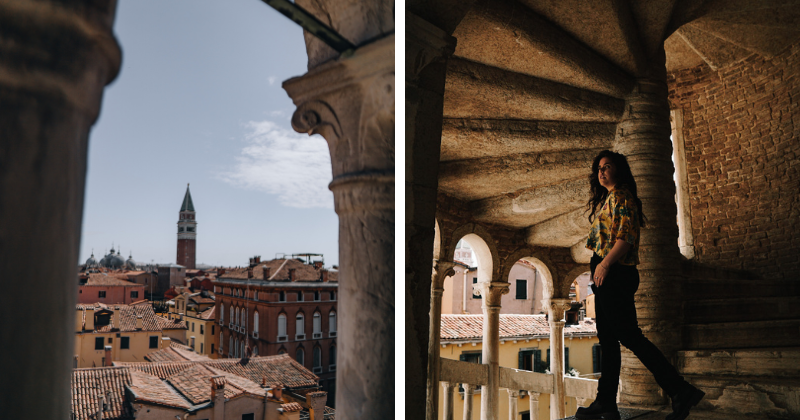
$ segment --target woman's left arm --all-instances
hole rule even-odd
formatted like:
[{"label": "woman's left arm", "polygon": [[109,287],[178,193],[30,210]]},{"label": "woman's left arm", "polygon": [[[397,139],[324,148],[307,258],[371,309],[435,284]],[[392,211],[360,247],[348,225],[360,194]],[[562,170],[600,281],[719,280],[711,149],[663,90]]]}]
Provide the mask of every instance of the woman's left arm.
[{"label": "woman's left arm", "polygon": [[594,282],[597,286],[601,286],[603,281],[605,278],[611,265],[618,261],[632,246],[631,244],[621,239],[617,239],[612,248],[600,264],[599,263],[595,269],[594,278]]}]

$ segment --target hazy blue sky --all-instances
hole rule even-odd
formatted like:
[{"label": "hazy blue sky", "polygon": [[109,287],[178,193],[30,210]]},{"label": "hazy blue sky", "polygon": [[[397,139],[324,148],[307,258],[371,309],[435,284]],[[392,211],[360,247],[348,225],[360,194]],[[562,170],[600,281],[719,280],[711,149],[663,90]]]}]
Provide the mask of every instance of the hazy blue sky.
[{"label": "hazy blue sky", "polygon": [[123,51],[121,74],[105,91],[100,118],[91,132],[80,261],[85,261],[93,250],[97,259],[114,244],[127,257],[130,252],[137,262],[175,262],[178,212],[189,182],[198,221],[197,262],[216,265],[245,265],[253,254],[269,260],[277,253],[324,253],[326,265],[338,264],[338,219],[332,207],[332,193],[326,188],[331,179],[328,148],[323,138],[293,132],[289,120],[295,107],[281,86],[282,81],[305,73],[307,61],[301,28],[259,0],[120,0],[114,29]]}]

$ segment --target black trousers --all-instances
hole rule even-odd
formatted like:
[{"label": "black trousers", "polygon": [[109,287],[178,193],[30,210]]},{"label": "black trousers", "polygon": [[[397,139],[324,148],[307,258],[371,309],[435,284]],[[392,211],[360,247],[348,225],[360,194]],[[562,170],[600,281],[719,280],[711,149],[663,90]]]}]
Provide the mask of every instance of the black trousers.
[{"label": "black trousers", "polygon": [[[595,307],[598,336],[601,348],[601,377],[598,383],[598,393],[597,400],[604,405],[615,405],[621,366],[621,357],[620,344],[631,350],[654,376],[657,383],[669,396],[673,396],[688,385],[657,347],[644,336],[638,325],[634,297],[639,285],[639,274],[636,266],[626,266],[616,263],[610,267],[602,286],[591,285],[592,289],[595,294]],[[593,280],[596,267],[603,259],[595,254],[592,258],[590,266]]]}]

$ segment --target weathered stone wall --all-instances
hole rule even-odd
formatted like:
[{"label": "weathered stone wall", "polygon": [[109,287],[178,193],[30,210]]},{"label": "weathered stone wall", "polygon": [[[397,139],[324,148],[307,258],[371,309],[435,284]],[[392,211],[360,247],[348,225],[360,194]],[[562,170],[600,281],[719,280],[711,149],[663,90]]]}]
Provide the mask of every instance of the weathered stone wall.
[{"label": "weathered stone wall", "polygon": [[761,277],[778,278],[796,277],[800,264],[800,108],[800,44],[795,44],[771,60],[755,55],[727,69],[715,72],[705,65],[669,74],[668,81],[672,106],[683,110],[685,147],[691,206],[691,220],[697,261],[703,264],[749,271]]}]

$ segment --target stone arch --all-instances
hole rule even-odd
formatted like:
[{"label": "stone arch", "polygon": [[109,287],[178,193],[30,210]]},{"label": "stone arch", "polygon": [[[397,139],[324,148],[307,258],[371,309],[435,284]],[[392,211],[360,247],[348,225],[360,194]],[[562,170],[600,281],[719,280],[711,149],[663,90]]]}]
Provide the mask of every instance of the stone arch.
[{"label": "stone arch", "polygon": [[561,296],[568,297],[569,295],[569,290],[571,286],[580,275],[591,270],[589,264],[582,264],[573,268],[568,272],[564,275],[563,280],[560,285],[560,289]]},{"label": "stone arch", "polygon": [[501,279],[507,279],[510,274],[511,269],[518,260],[524,260],[530,263],[542,274],[544,290],[544,299],[548,299],[554,297],[554,292],[556,289],[553,281],[558,278],[558,271],[555,265],[547,257],[536,252],[530,248],[524,247],[516,250],[511,253],[506,258],[503,263],[501,274]]},{"label": "stone arch", "polygon": [[453,261],[456,247],[459,240],[464,239],[468,242],[473,249],[478,269],[478,282],[490,282],[497,278],[496,274],[499,274],[500,262],[495,240],[482,225],[471,223],[454,229],[447,247],[444,251],[445,261]]}]

